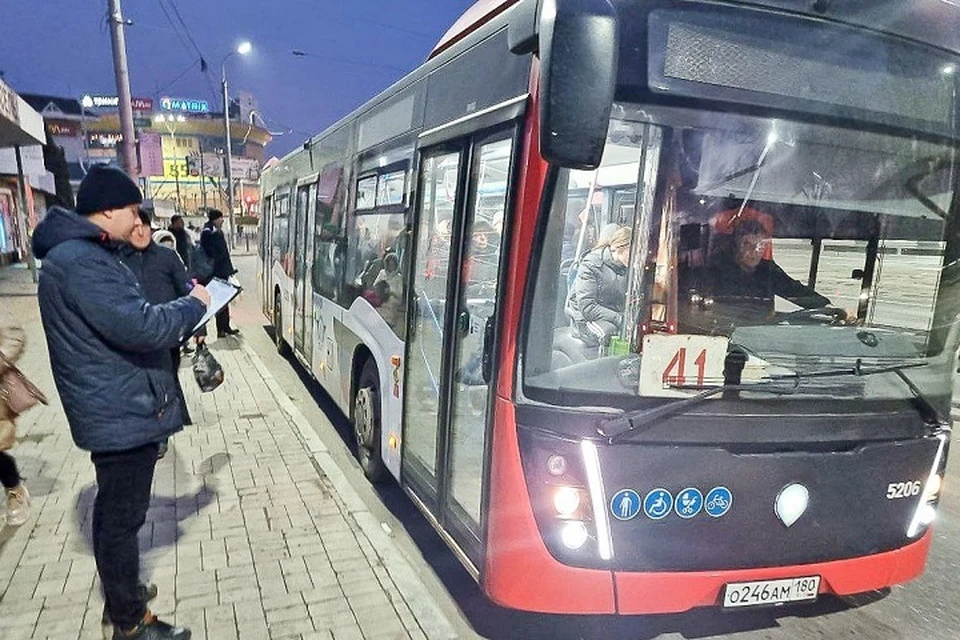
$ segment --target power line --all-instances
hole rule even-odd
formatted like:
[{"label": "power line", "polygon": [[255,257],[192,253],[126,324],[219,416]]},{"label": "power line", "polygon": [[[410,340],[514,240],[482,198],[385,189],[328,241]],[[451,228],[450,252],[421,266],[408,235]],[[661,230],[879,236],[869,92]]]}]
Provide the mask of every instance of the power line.
[{"label": "power line", "polygon": [[388,65],[366,62],[331,56],[327,56],[310,53],[296,49],[291,51],[292,55],[299,57],[304,57],[313,58],[326,61],[365,67],[401,73],[406,73],[410,70]]}]

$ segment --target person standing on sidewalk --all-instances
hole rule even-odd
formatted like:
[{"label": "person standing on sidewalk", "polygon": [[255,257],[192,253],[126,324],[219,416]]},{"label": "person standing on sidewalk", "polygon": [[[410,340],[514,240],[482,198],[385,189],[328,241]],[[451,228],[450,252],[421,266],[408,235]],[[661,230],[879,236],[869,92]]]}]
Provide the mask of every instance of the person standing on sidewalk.
[{"label": "person standing on sidewalk", "polygon": [[[3,486],[7,496],[6,515],[6,525],[17,526],[24,524],[30,515],[30,499],[28,491],[19,474],[15,459],[7,452],[15,443],[16,436],[15,415],[0,397],[0,482]],[[20,327],[0,325],[0,363],[0,379],[7,372],[7,362],[12,364],[18,360],[25,346],[25,333]]]},{"label": "person standing on sidewalk", "polygon": [[169,352],[200,321],[210,301],[209,293],[198,285],[188,297],[154,306],[146,300],[134,275],[117,254],[121,244],[129,242],[136,227],[142,224],[137,213],[143,198],[136,184],[119,169],[99,166],[92,167],[80,185],[75,212],[53,207],[37,227],[33,237],[34,254],[43,261],[37,293],[55,381],[76,446],[91,452],[98,486],[92,517],[93,550],[115,639],[136,638],[143,640],[188,640],[191,631],[161,622],[148,610],[139,577],[138,531],[146,519],[159,443],[182,428],[182,418]]},{"label": "person standing on sidewalk", "polygon": [[[232,263],[227,243],[222,228],[224,221],[224,216],[222,212],[216,209],[211,209],[208,213],[208,223],[204,226],[200,239],[201,246],[212,263],[213,269],[213,277],[220,278],[225,280],[237,273]],[[229,305],[226,305],[216,316],[217,333],[220,338],[238,334],[239,330],[231,328]]]},{"label": "person standing on sidewalk", "polygon": [[[141,208],[138,213],[142,224],[135,228],[128,246],[121,249],[121,257],[134,273],[142,289],[144,297],[150,304],[159,305],[176,300],[189,294],[187,270],[175,251],[160,244],[156,238],[168,237],[173,240],[171,233],[166,231],[158,231],[151,236],[150,216]],[[180,403],[184,426],[192,424],[182,387],[179,382],[180,350],[179,346],[170,349],[174,379],[180,399]],[[166,441],[161,444],[161,456],[166,453]]]},{"label": "person standing on sidewalk", "polygon": [[190,250],[193,244],[187,231],[184,226],[183,217],[177,214],[171,217],[169,228],[169,232],[172,233],[176,241],[176,250],[181,259],[188,269],[190,268]]}]

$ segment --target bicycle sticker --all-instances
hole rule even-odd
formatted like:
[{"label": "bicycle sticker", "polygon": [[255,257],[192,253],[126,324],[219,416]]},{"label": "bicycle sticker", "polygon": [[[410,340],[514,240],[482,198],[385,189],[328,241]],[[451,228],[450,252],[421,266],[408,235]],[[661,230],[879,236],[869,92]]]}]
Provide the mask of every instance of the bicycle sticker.
[{"label": "bicycle sticker", "polygon": [[708,492],[704,501],[704,509],[709,516],[716,518],[724,516],[731,508],[733,497],[731,491],[725,487],[721,486],[712,489]]}]

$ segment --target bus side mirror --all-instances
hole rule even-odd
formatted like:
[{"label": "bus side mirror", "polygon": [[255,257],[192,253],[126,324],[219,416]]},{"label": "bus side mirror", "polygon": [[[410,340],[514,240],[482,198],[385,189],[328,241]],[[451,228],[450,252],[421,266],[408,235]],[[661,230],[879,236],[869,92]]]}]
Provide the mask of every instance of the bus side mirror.
[{"label": "bus side mirror", "polygon": [[523,55],[537,52],[539,48],[539,11],[542,0],[521,0],[513,10],[508,30],[508,45],[511,52],[518,55]]},{"label": "bus side mirror", "polygon": [[617,14],[608,0],[541,0],[539,33],[540,67],[540,152],[547,161],[566,168],[592,170],[599,166],[604,148],[617,79],[619,44]]}]

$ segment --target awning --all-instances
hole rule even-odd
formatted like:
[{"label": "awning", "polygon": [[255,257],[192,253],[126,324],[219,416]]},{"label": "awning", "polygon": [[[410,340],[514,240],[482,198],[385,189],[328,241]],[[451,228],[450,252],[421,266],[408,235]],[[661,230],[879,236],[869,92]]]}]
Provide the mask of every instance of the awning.
[{"label": "awning", "polygon": [[0,80],[0,148],[7,147],[44,144],[46,138],[42,116],[32,108],[17,94]]}]

